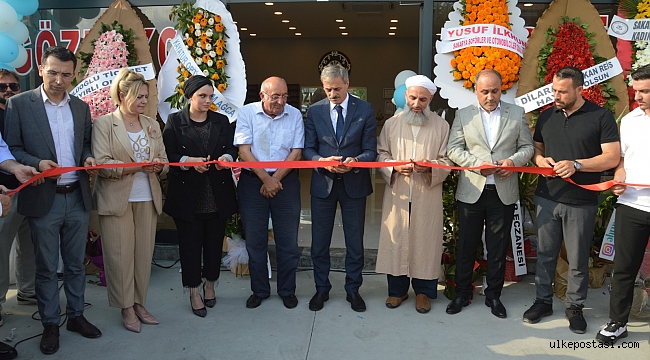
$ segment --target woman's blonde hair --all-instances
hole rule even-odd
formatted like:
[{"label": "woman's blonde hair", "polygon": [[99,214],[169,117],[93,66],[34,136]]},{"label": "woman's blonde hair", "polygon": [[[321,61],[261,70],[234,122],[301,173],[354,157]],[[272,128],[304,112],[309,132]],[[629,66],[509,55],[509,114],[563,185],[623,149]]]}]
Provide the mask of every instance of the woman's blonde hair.
[{"label": "woman's blonde hair", "polygon": [[[138,96],[140,89],[143,84],[149,87],[143,75],[135,72],[127,68],[122,68],[114,79],[110,88],[110,94],[114,103],[119,106],[124,105],[124,109],[127,109],[134,103]],[[120,99],[119,93],[124,93],[124,103],[123,105]]]}]

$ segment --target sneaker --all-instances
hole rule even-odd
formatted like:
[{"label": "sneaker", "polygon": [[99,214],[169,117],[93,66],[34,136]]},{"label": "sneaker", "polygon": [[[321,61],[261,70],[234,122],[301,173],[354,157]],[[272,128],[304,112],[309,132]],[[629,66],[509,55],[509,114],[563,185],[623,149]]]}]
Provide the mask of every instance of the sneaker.
[{"label": "sneaker", "polygon": [[587,326],[586,320],[584,319],[583,312],[581,308],[575,305],[571,305],[570,307],[566,309],[565,313],[566,317],[569,322],[570,326],[569,327],[572,332],[579,334],[584,334],[586,330]]},{"label": "sneaker", "polygon": [[628,333],[626,323],[618,322],[612,320],[603,328],[597,333],[595,340],[601,343],[611,344],[613,345],[618,339],[627,337]]},{"label": "sneaker", "polygon": [[544,302],[544,300],[536,299],[534,303],[523,315],[523,321],[527,323],[534,324],[540,321],[542,317],[549,316],[553,314],[552,305]]},{"label": "sneaker", "polygon": [[24,305],[37,304],[37,300],[36,295],[33,295],[29,296],[18,293],[16,297],[17,301],[17,304],[22,305]]}]

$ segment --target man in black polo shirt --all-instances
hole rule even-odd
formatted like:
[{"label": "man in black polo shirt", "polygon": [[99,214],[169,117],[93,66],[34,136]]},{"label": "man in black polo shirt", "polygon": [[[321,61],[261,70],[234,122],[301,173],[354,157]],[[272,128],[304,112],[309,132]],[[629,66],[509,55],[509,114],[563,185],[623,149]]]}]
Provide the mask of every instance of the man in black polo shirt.
[{"label": "man in black polo shirt", "polygon": [[569,329],[576,333],[585,333],[587,325],[582,312],[588,289],[588,264],[598,202],[598,193],[581,188],[566,181],[570,179],[579,184],[594,184],[600,181],[601,172],[616,167],[620,159],[620,146],[617,125],[611,112],[581,97],[584,80],[582,71],[573,67],[564,67],[555,74],[553,81],[555,105],[540,114],[533,138],[535,147],[534,162],[540,167],[552,167],[556,175],[539,178],[535,194],[537,235],[539,243],[536,277],[536,301],[523,315],[524,322],[537,323],[541,318],[552,314],[553,281],[560,249],[564,239],[569,265],[566,298],[566,316],[570,324]]}]

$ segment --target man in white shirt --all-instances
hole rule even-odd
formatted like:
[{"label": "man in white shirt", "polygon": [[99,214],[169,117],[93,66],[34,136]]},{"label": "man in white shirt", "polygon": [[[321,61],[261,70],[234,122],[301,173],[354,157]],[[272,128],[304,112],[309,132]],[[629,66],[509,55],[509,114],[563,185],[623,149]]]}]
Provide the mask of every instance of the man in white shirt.
[{"label": "man in white shirt", "polygon": [[[281,297],[286,308],[291,309],[297,307],[298,301],[295,295],[296,281],[296,272],[300,254],[297,242],[300,214],[300,183],[296,169],[286,168],[242,169],[238,185],[238,195],[248,254],[252,294],[246,302],[246,308],[257,308],[262,301],[270,296],[270,287],[267,266],[268,234],[269,212],[273,223],[274,239],[276,246],[277,272],[277,293]],[[304,140],[304,127],[301,112],[287,103],[288,91],[286,81],[278,77],[271,77],[262,82],[259,102],[247,104],[240,110],[236,125],[234,145],[239,146],[239,153],[242,161],[292,161],[301,159]]]},{"label": "man in white shirt", "polygon": [[[610,294],[610,321],[596,334],[596,340],[602,343],[614,344],[618,339],[627,337],[627,323],[634,295],[634,287],[636,278],[642,263],[650,234],[650,188],[616,185],[612,189],[613,193],[618,196],[615,219],[615,243],[614,274],[612,278],[612,290]],[[650,66],[647,65],[631,73],[635,98],[639,107],[622,118],[620,126],[620,137],[621,155],[620,162],[615,171],[614,180],[634,184],[650,184],[650,170],[648,166],[648,154],[650,154],[650,143],[646,137],[650,132]]]},{"label": "man in white shirt", "polygon": [[[96,170],[70,172],[45,179],[44,183],[37,186],[24,188],[21,192],[17,211],[28,218],[33,240],[36,260],[36,292],[40,317],[44,329],[39,349],[45,354],[52,354],[59,350],[59,326],[61,318],[59,306],[59,290],[57,271],[60,249],[64,265],[64,283],[66,298],[67,330],[78,333],[87,338],[98,338],[102,332],[84,318],[85,267],[83,263],[92,199],[89,183],[89,176],[94,175]],[[12,153],[19,162],[37,168],[41,171],[64,166],[95,166],[96,162],[91,151],[91,123],[89,106],[81,100],[68,94],[67,90],[74,76],[76,58],[71,51],[62,47],[49,47],[43,53],[39,74],[43,79],[43,85],[37,88],[11,97],[7,104],[5,125],[8,144]]]},{"label": "man in white shirt", "polygon": [[[514,214],[515,204],[519,197],[517,175],[504,169],[495,168],[476,171],[461,171],[455,195],[458,204],[459,220],[458,245],[456,264],[456,297],[448,306],[446,312],[450,314],[456,314],[469,305],[473,291],[472,273],[477,251],[485,226],[485,241],[487,249],[487,288],[483,290],[486,297],[485,305],[491,308],[492,314],[500,318],[507,317],[506,310],[500,299],[504,281],[506,251],[509,244],[511,226]],[[483,70],[476,75],[475,86],[478,102],[457,111],[450,133],[447,148],[447,154],[450,160],[463,167],[473,167],[489,164],[508,166],[524,166],[530,159],[534,152],[533,142],[523,108],[515,105],[500,101],[502,78],[496,70]]]}]

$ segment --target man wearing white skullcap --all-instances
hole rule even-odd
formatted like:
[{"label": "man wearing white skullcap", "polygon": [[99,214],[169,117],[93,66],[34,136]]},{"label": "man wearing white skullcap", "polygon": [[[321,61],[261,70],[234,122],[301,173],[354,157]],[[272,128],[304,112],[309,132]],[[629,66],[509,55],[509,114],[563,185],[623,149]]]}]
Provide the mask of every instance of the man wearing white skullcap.
[{"label": "man wearing white skullcap", "polygon": [[[429,299],[437,297],[437,288],[443,245],[442,183],[450,171],[410,163],[405,165],[378,169],[387,184],[383,197],[382,218],[376,272],[388,274],[388,298],[385,305],[389,308],[395,308],[408,298],[408,292],[412,283],[416,298],[416,311],[427,314],[431,307]],[[406,95],[407,109],[385,121],[378,142],[378,161],[411,161],[451,165],[446,156],[446,146],[449,130],[448,123],[428,108],[436,89],[432,81],[423,74],[406,79]]]},{"label": "man wearing white skullcap", "polygon": [[[518,176],[504,169],[494,168],[478,171],[461,171],[455,196],[458,204],[459,225],[455,280],[456,284],[456,297],[448,306],[446,312],[451,315],[460,312],[464,306],[468,306],[474,289],[472,278],[477,249],[485,227],[485,241],[487,252],[487,288],[482,291],[486,296],[485,305],[491,308],[492,314],[500,318],[506,318],[506,309],[500,301],[500,297],[504,282],[505,260],[516,203],[519,197]],[[475,90],[479,102],[458,110],[450,132],[447,157],[460,166],[469,167],[490,164],[509,166],[524,166],[531,158],[534,152],[533,142],[523,108],[500,100],[502,80],[498,72],[490,69],[479,72],[475,78]]]}]

